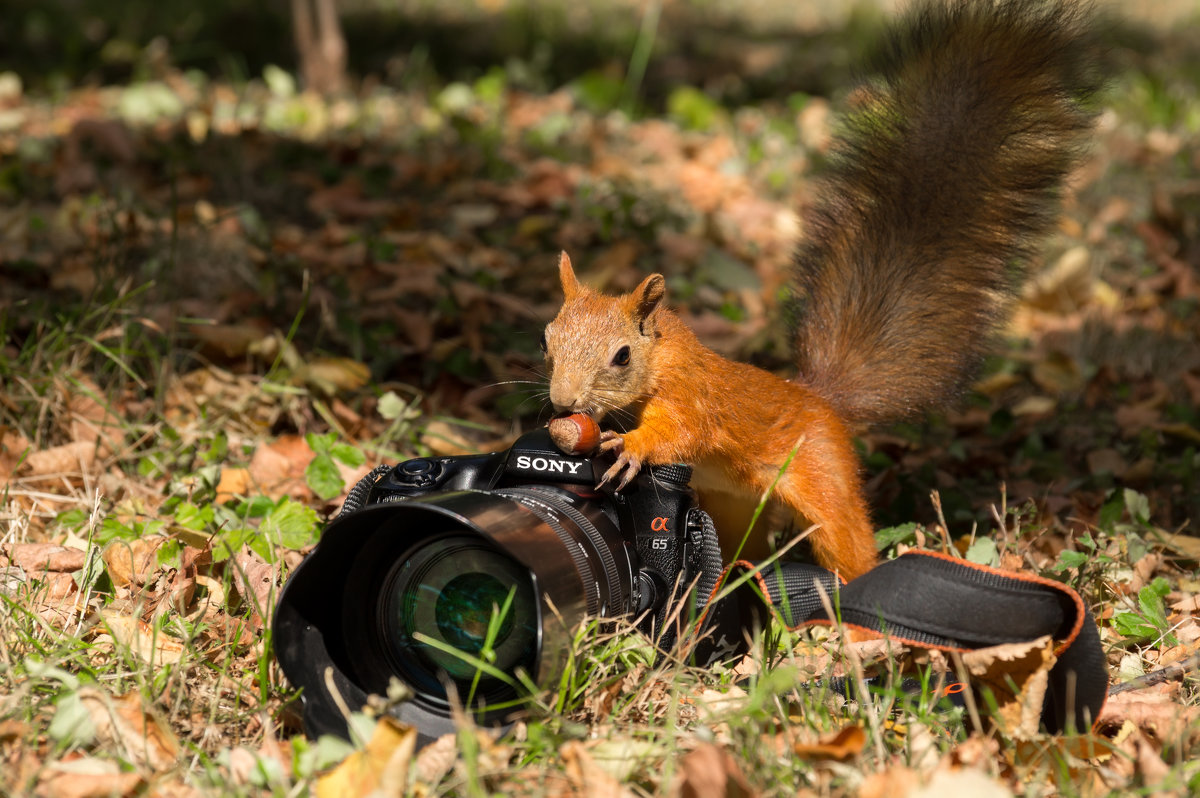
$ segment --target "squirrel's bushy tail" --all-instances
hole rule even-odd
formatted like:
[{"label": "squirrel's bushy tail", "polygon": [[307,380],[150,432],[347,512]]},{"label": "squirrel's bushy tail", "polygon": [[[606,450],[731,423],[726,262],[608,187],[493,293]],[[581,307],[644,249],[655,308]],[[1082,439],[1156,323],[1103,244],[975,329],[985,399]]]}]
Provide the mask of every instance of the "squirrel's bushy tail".
[{"label": "squirrel's bushy tail", "polygon": [[1055,226],[1061,181],[1079,160],[1093,116],[1081,103],[1098,85],[1095,49],[1078,4],[1066,0],[948,1],[921,4],[895,28],[873,69],[878,77],[857,93],[840,135],[796,257],[796,348],[801,380],[828,399],[845,418],[860,424],[908,417],[952,400],[971,377],[1012,297],[1037,242]]}]

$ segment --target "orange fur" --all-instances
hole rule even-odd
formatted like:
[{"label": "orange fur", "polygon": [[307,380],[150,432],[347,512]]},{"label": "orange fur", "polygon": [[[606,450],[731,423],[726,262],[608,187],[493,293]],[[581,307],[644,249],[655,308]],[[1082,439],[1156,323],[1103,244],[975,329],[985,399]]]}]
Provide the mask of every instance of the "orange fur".
[{"label": "orange fur", "polygon": [[[1012,301],[1019,274],[1042,238],[1054,228],[1061,182],[1077,162],[1092,116],[1079,100],[1095,88],[1094,55],[1080,6],[1073,0],[932,0],[921,4],[893,31],[876,64],[878,74],[842,127],[817,201],[806,219],[807,238],[797,249],[793,296],[798,377],[790,382],[746,364],[728,361],[707,348],[663,303],[664,277],[651,274],[631,293],[609,298],[580,285],[565,253],[559,261],[565,304],[545,332],[551,401],[560,412],[584,413],[622,429],[601,434],[601,448],[617,456],[604,480],[621,487],[645,464],[685,462],[697,468],[693,484],[735,504],[740,521],[716,519],[726,557],[732,554],[752,509],[792,455],[773,495],[798,523],[817,523],[811,539],[816,560],[850,580],[873,567],[876,551],[850,428],[920,414],[960,394]],[[767,553],[762,533],[750,538],[749,557]]]},{"label": "orange fur", "polygon": [[[820,525],[811,537],[818,562],[850,580],[873,567],[876,551],[850,431],[826,401],[806,387],[747,364],[730,361],[704,346],[674,313],[654,301],[643,319],[637,316],[648,283],[621,297],[608,297],[579,286],[564,253],[561,268],[567,301],[546,330],[547,358],[552,370],[551,391],[556,407],[587,413],[599,420],[615,410],[617,423],[629,429],[622,436],[624,450],[642,463],[687,462],[706,472],[715,468],[731,488],[753,503],[770,487],[794,448],[796,453],[773,494],[798,517]],[[613,354],[626,345],[633,351],[629,367],[612,367]],[[587,334],[587,346],[574,336]]]}]

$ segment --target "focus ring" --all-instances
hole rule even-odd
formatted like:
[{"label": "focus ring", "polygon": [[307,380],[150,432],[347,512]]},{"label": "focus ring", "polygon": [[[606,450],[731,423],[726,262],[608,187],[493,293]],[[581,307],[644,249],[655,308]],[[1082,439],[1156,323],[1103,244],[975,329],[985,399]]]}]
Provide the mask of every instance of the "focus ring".
[{"label": "focus ring", "polygon": [[588,614],[594,616],[599,615],[600,605],[599,588],[587,553],[554,516],[553,510],[544,499],[528,490],[514,488],[495,492],[494,494],[508,498],[527,509],[554,530],[566,548],[582,578]]},{"label": "focus ring", "polygon": [[[556,500],[552,506],[571,519],[575,524],[592,543],[606,575],[608,588],[607,593],[609,597],[608,606],[613,611],[621,611],[626,605],[616,561],[610,548],[603,539],[593,539],[588,533],[588,529],[595,529],[595,524],[573,505],[558,500],[559,492],[550,493],[547,489],[538,487],[514,489],[529,492],[536,495],[545,493],[553,496]],[[601,606],[601,610],[607,609]]]}]

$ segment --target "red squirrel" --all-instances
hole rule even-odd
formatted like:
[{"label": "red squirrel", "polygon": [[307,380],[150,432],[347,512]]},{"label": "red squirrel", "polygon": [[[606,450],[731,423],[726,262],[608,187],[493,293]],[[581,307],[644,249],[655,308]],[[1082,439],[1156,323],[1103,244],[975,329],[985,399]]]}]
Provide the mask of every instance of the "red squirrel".
[{"label": "red squirrel", "polygon": [[[653,273],[628,294],[607,297],[580,284],[565,252],[558,265],[565,302],[542,336],[551,402],[559,412],[583,413],[618,427],[604,430],[600,447],[617,458],[602,480],[620,490],[645,465],[681,461],[696,467],[696,489],[733,493],[752,506],[779,477],[772,496],[799,520],[817,524],[809,539],[817,562],[851,580],[875,565],[877,552],[852,434],[866,426],[911,417],[946,405],[964,390],[1005,315],[1034,247],[1055,226],[1061,183],[1078,162],[1093,119],[1082,100],[1096,87],[1087,27],[1074,1],[936,0],[916,7],[889,35],[836,140],[795,257],[792,304],[798,374],[792,381],[714,353],[665,305],[665,277]],[[746,531],[721,529],[723,549]],[[765,536],[757,535],[747,555],[765,554]]]}]

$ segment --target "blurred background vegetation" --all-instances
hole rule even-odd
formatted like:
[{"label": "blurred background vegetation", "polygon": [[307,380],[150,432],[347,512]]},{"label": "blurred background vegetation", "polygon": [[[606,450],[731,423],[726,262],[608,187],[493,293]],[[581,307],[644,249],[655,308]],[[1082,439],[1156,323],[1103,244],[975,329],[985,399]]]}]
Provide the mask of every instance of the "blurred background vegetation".
[{"label": "blurred background vegetation", "polygon": [[[510,83],[537,91],[554,88],[585,77],[600,85],[606,77],[624,81],[631,66],[645,72],[639,96],[652,108],[660,107],[673,86],[690,85],[729,105],[799,91],[826,96],[846,84],[883,18],[904,4],[891,0],[784,2],[780,0],[678,0],[665,2],[638,0],[334,0],[346,41],[349,73],[357,79],[400,87],[440,80],[472,80],[497,67],[505,69]],[[150,77],[167,64],[235,83],[260,75],[268,64],[293,69],[297,60],[292,32],[293,5],[284,0],[218,0],[184,4],[148,0],[7,0],[0,24],[0,70],[19,74],[28,90],[53,93],[73,86],[124,83]],[[1134,4],[1105,0],[1098,4],[1103,13],[1118,12],[1125,21],[1112,27],[1116,55],[1166,63],[1187,79],[1200,82],[1200,14],[1196,0],[1165,0]],[[639,40],[650,48],[639,65]]]}]

